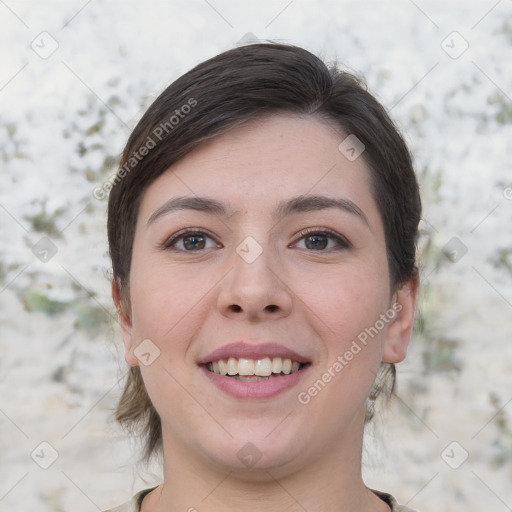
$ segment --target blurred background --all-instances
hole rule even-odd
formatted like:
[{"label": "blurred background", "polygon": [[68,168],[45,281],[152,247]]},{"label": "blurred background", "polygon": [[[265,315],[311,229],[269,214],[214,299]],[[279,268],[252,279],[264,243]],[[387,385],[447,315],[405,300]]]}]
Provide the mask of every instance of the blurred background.
[{"label": "blurred background", "polygon": [[126,368],[121,351],[121,340],[111,299],[105,225],[106,200],[92,194],[114,173],[123,145],[144,109],[170,82],[202,60],[248,40],[267,39],[300,45],[363,76],[403,131],[414,155],[424,202],[420,250],[422,287],[416,326],[407,361],[398,366],[398,394],[367,430],[363,470],[368,486],[395,494],[398,500],[422,511],[504,511],[512,509],[512,174],[510,153],[512,136],[512,2],[508,0],[402,0],[388,1],[322,0],[229,1],[223,0],[155,1],[149,2],[92,0],[43,2],[0,0],[0,510],[99,511],[126,501],[134,492],[159,480],[157,470],[137,467],[136,447],[111,419]]}]

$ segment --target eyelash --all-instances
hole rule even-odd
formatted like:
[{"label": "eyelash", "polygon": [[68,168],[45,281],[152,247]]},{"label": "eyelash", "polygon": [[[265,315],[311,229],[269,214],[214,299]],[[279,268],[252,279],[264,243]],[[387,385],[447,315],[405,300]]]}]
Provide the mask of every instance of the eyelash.
[{"label": "eyelash", "polygon": [[[351,245],[346,238],[330,230],[323,228],[308,228],[301,231],[297,234],[297,241],[301,240],[309,235],[315,235],[326,236],[331,239],[335,240],[338,246],[338,247],[333,250],[341,250],[349,248]],[[190,228],[181,231],[175,234],[165,241],[161,246],[162,249],[179,251],[184,252],[201,252],[199,251],[187,251],[173,247],[174,244],[188,236],[206,236],[214,241],[214,237],[206,231],[197,229],[190,229]],[[314,252],[327,252],[330,250],[322,250]]]},{"label": "eyelash", "polygon": [[[332,250],[341,250],[349,248],[351,245],[348,240],[344,237],[331,230],[324,228],[306,228],[298,233],[297,237],[299,237],[297,241],[310,235],[318,235],[325,236],[336,241],[338,247],[334,249],[329,249]],[[330,250],[322,250],[324,251],[316,251],[319,252],[327,252]]]},{"label": "eyelash", "polygon": [[215,239],[211,234],[204,230],[194,229],[189,228],[180,231],[173,235],[162,244],[162,249],[173,250],[184,252],[195,252],[193,251],[186,251],[179,249],[174,248],[173,245],[180,240],[188,236],[203,236],[205,235],[213,240]]}]

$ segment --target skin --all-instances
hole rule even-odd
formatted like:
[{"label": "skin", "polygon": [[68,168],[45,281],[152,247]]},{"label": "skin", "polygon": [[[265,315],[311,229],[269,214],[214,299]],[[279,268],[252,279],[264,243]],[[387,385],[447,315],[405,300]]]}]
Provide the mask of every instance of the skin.
[{"label": "skin", "polygon": [[[201,145],[152,183],[143,196],[136,228],[130,278],[130,311],[124,309],[116,284],[112,292],[120,313],[128,365],[140,365],[146,388],[162,420],[164,452],[164,483],[144,498],[141,511],[188,510],[193,507],[202,512],[226,511],[387,511],[389,507],[365,487],[361,477],[361,452],[366,400],[381,361],[398,362],[404,359],[412,328],[417,290],[416,277],[396,291],[391,288],[382,221],[369,185],[369,172],[362,157],[350,162],[337,148],[345,137],[324,121],[312,116],[277,115],[245,124]],[[312,363],[307,374],[292,388],[269,400],[243,400],[231,397],[212,384],[196,363],[214,349],[241,339],[254,343],[272,340],[307,356]],[[363,330],[374,324],[395,303],[401,311],[306,405],[296,398],[334,364]],[[271,217],[278,203],[301,195],[321,195],[352,200],[365,215],[367,223],[358,215],[336,208],[293,213],[279,219]],[[225,216],[191,210],[177,210],[160,216],[148,224],[148,220],[166,201],[177,196],[206,197],[224,202],[230,211]],[[133,351],[143,339],[149,339],[160,349],[160,356],[149,366],[141,365]],[[177,240],[172,248],[161,247],[172,235],[185,228],[197,228],[212,237],[199,240],[199,250],[190,238]],[[240,257],[235,248],[249,235],[262,247],[262,253],[250,264]],[[236,453],[250,441],[262,455],[253,468],[244,467]],[[299,234],[304,228],[329,229],[350,243],[339,245],[336,239]]]}]

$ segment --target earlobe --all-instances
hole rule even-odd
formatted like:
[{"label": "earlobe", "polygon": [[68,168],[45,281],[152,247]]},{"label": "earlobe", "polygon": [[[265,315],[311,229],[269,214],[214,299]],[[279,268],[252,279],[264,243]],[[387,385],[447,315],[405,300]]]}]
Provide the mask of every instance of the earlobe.
[{"label": "earlobe", "polygon": [[132,332],[131,313],[129,310],[129,304],[127,299],[123,295],[121,288],[121,284],[118,278],[114,278],[111,283],[112,289],[112,297],[118,313],[122,336],[125,348],[125,359],[128,365],[133,366],[138,366],[138,361],[133,352],[135,347]]},{"label": "earlobe", "polygon": [[400,288],[394,295],[391,307],[395,310],[396,315],[390,322],[384,344],[384,348],[382,360],[388,363],[396,363],[401,362],[405,358],[409,341],[412,334],[419,283],[419,276],[416,270],[411,279]]}]

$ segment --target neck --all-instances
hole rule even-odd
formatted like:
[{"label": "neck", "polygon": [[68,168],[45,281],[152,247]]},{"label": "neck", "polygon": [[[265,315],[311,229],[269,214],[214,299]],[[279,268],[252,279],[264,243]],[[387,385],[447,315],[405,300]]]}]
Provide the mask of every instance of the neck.
[{"label": "neck", "polygon": [[172,510],[182,510],[192,512],[225,512],[233,509],[239,512],[280,512],[284,510],[291,512],[362,512],[389,511],[389,507],[367,488],[362,481],[361,472],[362,433],[358,436],[350,436],[343,439],[335,449],[329,449],[297,468],[288,465],[256,470],[244,473],[236,469],[224,468],[190,456],[190,452],[179,443],[172,442],[164,436],[164,483],[148,495],[143,501],[142,512],[166,512]]}]

